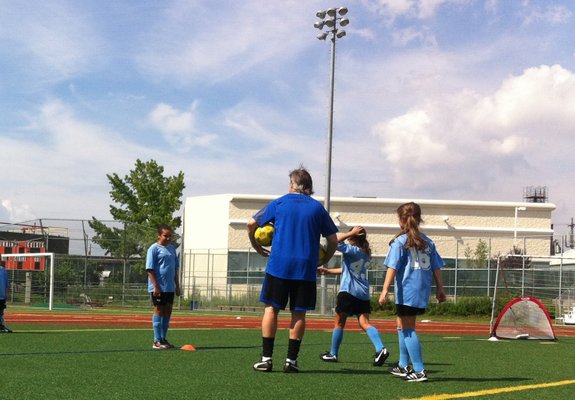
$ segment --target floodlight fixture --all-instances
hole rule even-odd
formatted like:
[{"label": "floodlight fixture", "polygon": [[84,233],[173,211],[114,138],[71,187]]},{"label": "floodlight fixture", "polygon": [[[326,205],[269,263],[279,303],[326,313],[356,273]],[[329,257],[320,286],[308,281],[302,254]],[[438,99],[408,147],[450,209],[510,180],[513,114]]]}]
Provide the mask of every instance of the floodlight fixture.
[{"label": "floodlight fixture", "polygon": [[340,21],[340,26],[344,27],[348,25],[349,23],[349,19],[345,18],[342,18]]},{"label": "floodlight fixture", "polygon": [[316,16],[321,19],[324,19],[326,15],[326,11],[318,11],[317,13],[316,11]]},{"label": "floodlight fixture", "polygon": [[346,36],[346,32],[344,30],[339,30],[336,34],[336,36],[337,38],[341,38],[345,36]]},{"label": "floodlight fixture", "polygon": [[332,19],[329,19],[324,22],[325,26],[330,27],[328,28],[333,28],[335,26],[336,22]]},{"label": "floodlight fixture", "polygon": [[322,32],[321,34],[316,37],[320,40],[326,40],[328,35],[328,32]]},{"label": "floodlight fixture", "polygon": [[314,23],[314,27],[321,30],[322,29],[323,29],[325,22],[326,21],[318,21]]},{"label": "floodlight fixture", "polygon": [[348,11],[347,7],[341,7],[337,10],[339,15],[342,16],[346,15]]},{"label": "floodlight fixture", "polygon": [[336,16],[337,10],[334,8],[328,8],[330,9],[326,10],[326,14],[331,17],[332,17]]}]

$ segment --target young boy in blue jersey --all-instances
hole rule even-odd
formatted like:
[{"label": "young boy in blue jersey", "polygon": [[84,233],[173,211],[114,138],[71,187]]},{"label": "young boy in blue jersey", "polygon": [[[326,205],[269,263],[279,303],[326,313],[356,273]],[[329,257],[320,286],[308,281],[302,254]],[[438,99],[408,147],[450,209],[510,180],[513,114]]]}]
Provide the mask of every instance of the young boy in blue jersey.
[{"label": "young boy in blue jersey", "polygon": [[[397,210],[397,213],[401,230],[391,242],[385,261],[387,268],[386,276],[379,301],[382,305],[386,303],[390,286],[395,280],[394,287],[397,321],[397,328],[399,343],[399,362],[389,371],[394,375],[399,376],[410,382],[423,382],[428,380],[423,361],[420,342],[416,333],[416,316],[424,313],[428,305],[431,291],[432,279],[436,284],[436,297],[440,303],[445,301],[446,297],[442,281],[441,270],[445,264],[437,252],[433,241],[419,230],[419,225],[423,223],[420,206],[413,202],[402,204]],[[409,365],[410,360],[414,368]]]},{"label": "young boy in blue jersey", "polygon": [[[319,274],[341,274],[340,289],[337,298],[335,324],[332,334],[331,351],[319,355],[322,360],[328,362],[338,362],[339,349],[343,339],[343,334],[348,316],[357,316],[358,322],[363,331],[365,331],[374,346],[375,350],[373,366],[382,366],[388,357],[389,353],[382,342],[379,332],[376,327],[370,324],[369,317],[371,310],[369,287],[367,272],[371,258],[371,249],[367,237],[366,230],[360,226],[355,226],[346,233],[338,234],[338,245],[337,250],[343,254],[343,260],[342,267],[329,269],[322,265],[318,270]],[[344,243],[347,239],[349,244]]]},{"label": "young boy in blue jersey", "polygon": [[147,251],[146,264],[146,268],[148,276],[148,290],[151,295],[152,302],[154,306],[154,312],[152,321],[154,337],[153,349],[169,349],[175,347],[167,341],[167,334],[173,307],[174,297],[180,295],[180,289],[178,273],[179,263],[175,248],[170,242],[172,237],[172,229],[167,225],[162,225],[158,227],[158,237],[157,242],[151,245]]},{"label": "young boy in blue jersey", "polygon": [[[9,281],[8,274],[3,264],[0,264],[0,333],[10,333],[13,331],[5,325],[4,316],[4,310],[6,309],[6,305],[9,294]],[[0,263],[4,263],[1,260]]]},{"label": "young boy in blue jersey", "polygon": [[[313,185],[311,176],[305,168],[301,167],[289,173],[290,181],[289,193],[271,202],[251,218],[247,225],[249,239],[254,249],[262,256],[269,257],[266,268],[260,299],[265,304],[262,322],[262,359],[253,365],[254,370],[268,372],[272,370],[272,358],[278,322],[279,310],[285,310],[289,298],[289,304],[291,315],[287,356],[283,369],[285,373],[299,372],[297,358],[305,331],[306,311],[315,309],[316,299],[316,278],[319,259],[320,240],[322,236],[327,239],[326,262],[333,256],[337,245],[337,228],[321,203],[311,197],[313,193]],[[256,240],[254,235],[257,228],[271,222],[275,225],[271,251],[262,247]]]}]

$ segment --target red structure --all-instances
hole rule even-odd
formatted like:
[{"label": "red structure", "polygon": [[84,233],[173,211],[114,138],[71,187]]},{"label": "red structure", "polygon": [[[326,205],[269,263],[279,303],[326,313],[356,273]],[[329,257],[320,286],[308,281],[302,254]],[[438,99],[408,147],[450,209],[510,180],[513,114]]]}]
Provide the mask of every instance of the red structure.
[{"label": "red structure", "polygon": [[[0,254],[25,254],[42,253],[46,252],[44,241],[22,241],[0,240]],[[35,270],[42,271],[45,267],[45,257],[32,257],[28,256],[26,257],[7,257],[2,259],[7,270]]]}]

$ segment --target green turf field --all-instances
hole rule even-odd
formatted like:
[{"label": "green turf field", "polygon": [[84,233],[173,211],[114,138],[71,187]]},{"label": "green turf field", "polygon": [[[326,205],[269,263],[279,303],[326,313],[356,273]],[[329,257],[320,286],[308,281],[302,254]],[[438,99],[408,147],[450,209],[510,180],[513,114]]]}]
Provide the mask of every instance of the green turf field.
[{"label": "green turf field", "polygon": [[[287,347],[287,331],[279,331],[276,343],[274,372],[266,373],[253,371],[251,365],[260,357],[260,330],[170,330],[170,341],[176,345],[193,344],[198,351],[151,350],[151,329],[17,326],[17,333],[0,335],[0,399],[332,399],[413,399],[418,398],[441,399],[455,398],[544,400],[575,399],[575,337],[561,338],[557,343],[525,340],[490,342],[484,337],[452,337],[420,335],[430,381],[426,383],[407,383],[387,373],[387,365],[381,368],[371,366],[373,348],[365,334],[345,332],[339,363],[324,363],[319,358],[320,353],[329,349],[331,332],[307,331],[298,360],[303,371],[298,374],[284,374],[281,370]],[[383,339],[391,353],[389,364],[397,359],[397,344],[395,335],[384,334]],[[453,394],[461,397],[438,396]]]}]

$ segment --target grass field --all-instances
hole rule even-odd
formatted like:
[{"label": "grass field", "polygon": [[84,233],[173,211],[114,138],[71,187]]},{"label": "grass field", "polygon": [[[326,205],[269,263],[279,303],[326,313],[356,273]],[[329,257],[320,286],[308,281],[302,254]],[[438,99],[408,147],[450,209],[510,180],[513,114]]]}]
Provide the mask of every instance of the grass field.
[{"label": "grass field", "polygon": [[[320,353],[329,349],[331,331],[307,331],[300,354],[301,374],[284,374],[281,369],[287,348],[287,332],[281,329],[276,340],[275,364],[273,373],[254,372],[251,366],[260,356],[260,331],[256,329],[171,329],[169,340],[178,345],[193,344],[198,351],[151,350],[151,328],[14,325],[16,333],[0,335],[0,399],[293,399],[305,397],[312,399],[449,399],[453,398],[506,399],[575,399],[575,337],[562,337],[557,343],[525,340],[489,342],[485,336],[420,335],[430,381],[426,383],[407,383],[389,374],[386,366],[380,368],[371,366],[373,348],[366,335],[358,332],[345,332],[339,363],[324,363],[319,358]],[[391,353],[389,363],[397,360],[397,342],[395,334],[384,332],[383,339]]]}]

